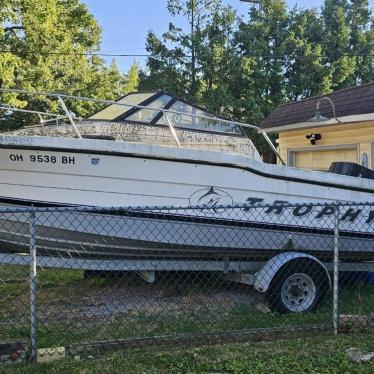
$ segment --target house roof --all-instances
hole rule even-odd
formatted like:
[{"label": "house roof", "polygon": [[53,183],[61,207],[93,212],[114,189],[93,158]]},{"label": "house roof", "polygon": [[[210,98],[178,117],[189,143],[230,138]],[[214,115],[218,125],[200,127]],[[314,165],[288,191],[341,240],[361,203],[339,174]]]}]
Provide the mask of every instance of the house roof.
[{"label": "house roof", "polygon": [[[374,113],[374,81],[367,84],[355,87],[339,90],[329,94],[312,97],[304,100],[288,103],[278,106],[260,125],[261,128],[268,131],[284,131],[287,129],[291,129],[293,124],[303,124],[307,127],[308,120],[315,116],[317,102],[323,97],[329,97],[334,102],[336,110],[336,116],[340,119],[344,117]],[[320,102],[320,112],[325,117],[332,118],[333,114],[332,107],[325,99]],[[310,123],[308,127],[316,126],[316,123]],[[351,122],[348,120],[342,122]]]}]

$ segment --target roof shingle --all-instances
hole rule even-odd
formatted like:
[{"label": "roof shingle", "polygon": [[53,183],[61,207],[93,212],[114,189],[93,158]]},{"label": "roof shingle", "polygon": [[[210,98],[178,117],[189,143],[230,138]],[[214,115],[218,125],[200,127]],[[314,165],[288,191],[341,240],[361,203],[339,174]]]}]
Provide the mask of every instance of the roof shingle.
[{"label": "roof shingle", "polygon": [[[367,84],[355,87],[344,89],[328,94],[307,98],[309,99],[283,104],[277,107],[265,120],[261,122],[260,127],[264,129],[305,122],[314,116],[318,100],[326,96],[333,100],[336,110],[336,116],[341,117],[351,115],[374,113],[374,81]],[[331,105],[325,100],[320,102],[320,111],[322,115],[329,118],[333,116]]]}]

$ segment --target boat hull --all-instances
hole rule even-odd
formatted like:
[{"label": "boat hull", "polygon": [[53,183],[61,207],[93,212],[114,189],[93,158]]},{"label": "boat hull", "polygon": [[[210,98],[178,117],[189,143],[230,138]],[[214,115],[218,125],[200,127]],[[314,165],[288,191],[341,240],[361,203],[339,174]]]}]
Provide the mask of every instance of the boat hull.
[{"label": "boat hull", "polygon": [[26,200],[33,204],[60,205],[80,205],[110,207],[133,206],[182,206],[211,204],[220,205],[257,202],[268,204],[275,202],[308,203],[339,201],[348,202],[365,202],[372,201],[374,190],[374,181],[325,173],[265,164],[246,157],[216,152],[189,150],[170,147],[157,147],[87,139],[31,138],[14,140],[9,137],[0,137],[0,202],[20,203]]},{"label": "boat hull", "polygon": [[[36,222],[38,230],[37,246],[40,251],[82,256],[198,257],[264,259],[283,251],[295,250],[315,254],[324,259],[331,259],[333,251],[334,210],[332,206],[336,201],[357,203],[371,201],[374,191],[374,181],[338,176],[292,168],[283,168],[258,162],[241,156],[204,151],[185,150],[171,147],[158,147],[83,139],[0,137],[0,203],[4,206],[47,206],[66,207],[77,206],[76,211],[37,212]],[[341,254],[350,261],[371,260],[374,253],[373,238],[374,212],[368,207],[347,207],[341,211]],[[4,215],[0,235],[2,250],[28,250],[29,216],[24,213]],[[85,211],[81,206],[117,207],[129,206],[142,208],[126,210]],[[153,210],[146,206],[170,206],[174,208]],[[229,204],[240,204],[237,208],[219,208]],[[205,209],[190,209],[195,205]],[[268,204],[264,208],[257,204]]]}]

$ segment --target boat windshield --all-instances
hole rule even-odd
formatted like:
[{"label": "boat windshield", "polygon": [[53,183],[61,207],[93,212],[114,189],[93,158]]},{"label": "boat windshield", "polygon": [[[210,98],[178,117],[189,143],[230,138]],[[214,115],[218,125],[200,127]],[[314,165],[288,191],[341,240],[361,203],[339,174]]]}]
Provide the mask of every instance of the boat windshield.
[{"label": "boat windshield", "polygon": [[[118,104],[127,104],[129,107],[113,104],[109,105],[93,115],[88,119],[95,120],[104,120],[116,122],[122,122],[161,126],[169,126],[168,120],[174,127],[194,131],[200,131],[245,136],[244,132],[240,126],[222,121],[215,115],[200,107],[185,100],[176,97],[163,91],[140,94],[138,93],[129,94],[117,100]],[[131,105],[137,105],[149,108],[130,108]],[[170,113],[157,110],[161,109],[172,112]]]}]

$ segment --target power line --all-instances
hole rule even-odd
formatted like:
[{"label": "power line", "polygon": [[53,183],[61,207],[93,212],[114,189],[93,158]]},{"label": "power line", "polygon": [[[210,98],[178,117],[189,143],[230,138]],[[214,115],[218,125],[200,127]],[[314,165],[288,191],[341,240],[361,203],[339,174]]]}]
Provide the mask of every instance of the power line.
[{"label": "power line", "polygon": [[102,42],[102,44],[138,44],[142,43],[142,44],[146,43],[146,38],[142,39],[131,39],[125,40],[127,39],[109,40],[103,39]]},{"label": "power line", "polygon": [[[113,48],[113,49],[103,47],[105,48],[101,48],[97,53],[111,54],[117,54],[115,53],[121,54],[121,50],[117,48]],[[143,52],[147,49],[144,47],[141,47],[137,48],[126,48],[125,52],[122,48],[122,52],[128,54],[132,53],[136,51],[143,51]]]},{"label": "power line", "polygon": [[[40,51],[36,52],[32,51],[17,51],[2,49],[0,53],[24,54],[47,55],[73,56],[100,57],[142,57],[156,59],[160,59],[150,54],[140,54],[118,53],[85,52],[79,53],[50,52]],[[278,59],[282,59],[287,58],[295,60],[296,59],[303,59],[326,58],[330,57],[326,55],[318,55],[314,54],[294,57],[290,55],[261,54],[253,53],[246,53],[242,55],[242,57],[265,58]],[[374,57],[374,53],[342,53],[337,56],[337,58],[342,57]],[[192,57],[188,55],[175,57],[178,59],[188,59]],[[164,59],[168,59],[167,57]]]}]

